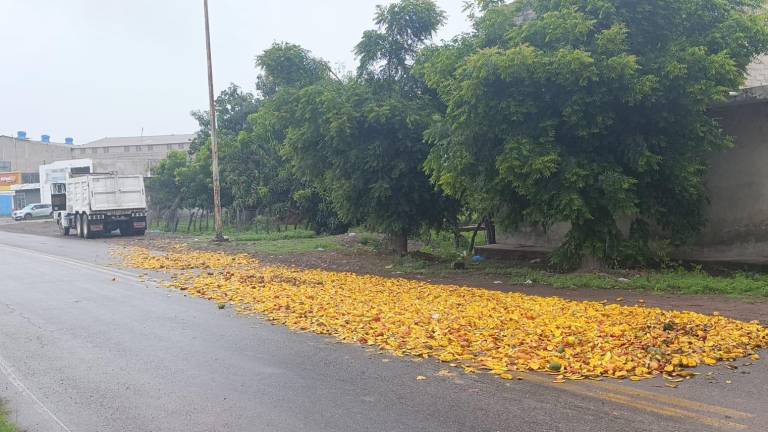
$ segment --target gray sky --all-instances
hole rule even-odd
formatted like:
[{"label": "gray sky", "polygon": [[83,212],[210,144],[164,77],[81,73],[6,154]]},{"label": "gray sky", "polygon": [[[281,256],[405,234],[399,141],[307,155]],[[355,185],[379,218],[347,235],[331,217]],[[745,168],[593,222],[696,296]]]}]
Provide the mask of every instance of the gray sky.
[{"label": "gray sky", "polygon": [[[144,127],[144,135],[195,132],[196,126],[188,111],[207,107],[207,97],[202,10],[202,0],[0,0],[0,39],[2,46],[0,73],[3,102],[0,106],[0,134],[10,135],[24,129],[32,140],[47,132],[55,142],[63,142],[65,136],[73,136],[77,144],[108,136],[138,136]],[[287,41],[300,44],[333,64],[342,63],[346,69],[354,69],[355,63],[352,48],[364,30],[371,28],[375,4],[390,3],[385,0],[210,0],[216,93],[232,82],[252,91],[257,73],[253,64],[255,56],[276,41]],[[438,4],[449,14],[449,20],[437,39],[447,39],[470,28],[462,12],[462,0],[438,0]]]}]

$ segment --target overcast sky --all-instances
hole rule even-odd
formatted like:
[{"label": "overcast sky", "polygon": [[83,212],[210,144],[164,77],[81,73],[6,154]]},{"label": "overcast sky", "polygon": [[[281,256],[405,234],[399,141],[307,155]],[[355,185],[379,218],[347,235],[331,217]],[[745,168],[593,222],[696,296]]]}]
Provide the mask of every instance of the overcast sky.
[{"label": "overcast sky", "polygon": [[[207,108],[207,97],[202,0],[0,0],[0,76],[3,101],[0,105],[0,134],[11,135],[24,129],[32,139],[40,139],[40,134],[50,134],[53,141],[62,142],[66,136],[73,136],[78,144],[109,136],[136,136],[144,129],[145,135],[195,132],[196,124],[189,115],[190,110]],[[371,28],[375,4],[390,3],[385,0],[209,0],[216,92],[233,82],[252,91],[257,73],[254,67],[254,56],[276,41],[288,41],[299,44],[332,63],[354,70],[355,60],[351,50],[364,30]],[[470,28],[462,11],[462,0],[438,0],[438,4],[449,14],[449,20],[437,39],[447,39]]]}]

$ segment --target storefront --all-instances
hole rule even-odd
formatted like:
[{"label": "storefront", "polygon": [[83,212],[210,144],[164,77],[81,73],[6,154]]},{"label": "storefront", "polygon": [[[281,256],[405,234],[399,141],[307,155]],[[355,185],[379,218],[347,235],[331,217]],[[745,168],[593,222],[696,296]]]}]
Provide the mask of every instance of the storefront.
[{"label": "storefront", "polygon": [[11,189],[12,186],[22,183],[22,175],[18,172],[6,172],[4,173],[0,173],[0,216],[10,216],[14,208],[14,193]]},{"label": "storefront", "polygon": [[11,189],[14,193],[13,200],[15,209],[20,209],[30,204],[41,203],[41,189],[39,183],[25,183],[12,186]]}]

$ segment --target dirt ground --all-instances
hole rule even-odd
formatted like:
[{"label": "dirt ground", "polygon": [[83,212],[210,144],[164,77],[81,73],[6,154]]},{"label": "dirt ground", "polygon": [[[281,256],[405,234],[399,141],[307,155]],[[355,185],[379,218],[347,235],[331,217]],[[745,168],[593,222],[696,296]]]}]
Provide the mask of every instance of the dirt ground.
[{"label": "dirt ground", "polygon": [[[575,289],[554,288],[546,285],[523,285],[511,284],[504,276],[489,274],[471,270],[443,271],[436,273],[425,272],[420,274],[399,273],[391,269],[394,259],[357,246],[356,240],[347,236],[339,236],[338,241],[348,246],[340,251],[329,250],[287,255],[253,254],[261,261],[268,264],[292,266],[302,268],[312,268],[422,280],[440,284],[450,284],[508,292],[516,292],[533,295],[558,297],[576,300],[602,301],[625,305],[643,305],[671,310],[686,310],[710,314],[716,311],[726,316],[745,321],[758,320],[768,326],[768,298],[740,298],[718,295],[683,295],[632,290],[579,288]],[[199,249],[233,252],[248,252],[247,242],[233,242],[221,244],[196,240],[191,237],[152,232],[148,232],[146,236],[123,238],[118,235],[112,236],[108,241],[114,241],[116,246],[138,246],[161,250],[183,243]],[[5,231],[42,236],[60,236],[56,226],[48,221],[0,223],[0,231]],[[84,241],[73,237],[71,241]]]}]

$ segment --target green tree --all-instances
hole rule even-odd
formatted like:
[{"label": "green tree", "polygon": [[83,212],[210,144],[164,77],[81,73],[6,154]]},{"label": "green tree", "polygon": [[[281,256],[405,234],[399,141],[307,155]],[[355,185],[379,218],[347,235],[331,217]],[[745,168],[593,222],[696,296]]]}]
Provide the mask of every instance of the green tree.
[{"label": "green tree", "polygon": [[153,168],[151,177],[147,180],[146,185],[147,194],[149,198],[149,205],[152,210],[152,214],[158,221],[165,217],[167,226],[170,226],[176,218],[177,209],[183,206],[184,198],[184,184],[178,177],[177,173],[188,166],[189,162],[189,157],[186,153],[177,151],[171,151],[165,159],[159,162],[157,166]]},{"label": "green tree", "polygon": [[182,168],[187,166],[188,162],[188,158],[185,153],[177,151],[171,151],[164,160],[160,161],[156,167],[152,169],[152,176],[147,180],[146,187],[150,200],[151,205],[162,211],[172,207],[175,202],[177,207],[181,201],[181,191],[182,187],[179,183],[177,177],[177,171]]},{"label": "green tree", "polygon": [[275,43],[256,58],[256,64],[261,70],[256,86],[263,98],[259,101],[260,107],[258,111],[250,115],[247,123],[238,136],[227,148],[223,157],[223,163],[226,181],[232,192],[235,206],[251,209],[263,215],[290,222],[314,220],[317,193],[310,183],[296,175],[280,152],[287,127],[284,107],[289,104],[293,95],[302,88],[319,82],[334,79],[333,73],[323,60],[313,57],[310,52],[296,45],[287,43]]},{"label": "green tree", "polygon": [[[768,51],[768,34],[762,0],[536,0],[522,0],[509,4],[484,1],[474,19],[474,32],[426,53],[418,71],[447,104],[446,114],[434,122],[428,133],[432,148],[425,168],[439,186],[455,196],[470,196],[491,210],[507,225],[537,224],[547,228],[557,222],[570,222],[571,231],[552,259],[564,269],[578,265],[585,253],[612,263],[621,259],[625,250],[646,249],[651,231],[659,230],[676,244],[688,241],[706,222],[703,210],[707,197],[704,185],[708,156],[731,145],[731,140],[707,112],[712,105],[722,101],[743,83],[746,67],[757,54]],[[632,220],[630,234],[622,233],[617,222],[624,217]]]},{"label": "green tree", "polygon": [[298,45],[284,42],[282,43],[275,43],[261,54],[256,57],[256,66],[261,69],[262,73],[258,75],[256,87],[264,99],[273,98],[282,88],[299,89],[311,85],[335,75],[329,65],[323,60],[312,56],[310,52]]},{"label": "green tree", "polygon": [[296,173],[317,186],[346,223],[364,223],[391,236],[393,248],[400,253],[407,252],[407,237],[426,224],[440,224],[443,218],[442,196],[435,190],[422,170],[422,164],[429,150],[422,136],[438,106],[433,97],[423,93],[423,87],[410,73],[419,48],[427,44],[444,19],[444,13],[430,0],[403,0],[390,6],[378,6],[375,21],[379,29],[365,32],[355,51],[360,60],[357,77],[350,77],[343,81],[324,81],[298,91],[288,107],[289,118],[283,153],[290,161]]},{"label": "green tree", "polygon": [[[222,91],[216,99],[217,125],[218,138],[222,141],[234,139],[246,125],[248,117],[258,109],[259,102],[252,93],[244,91],[232,82],[228,88]],[[190,149],[192,153],[196,152],[210,140],[210,120],[209,111],[196,110],[191,112],[191,116],[197,121],[200,127]]]}]

